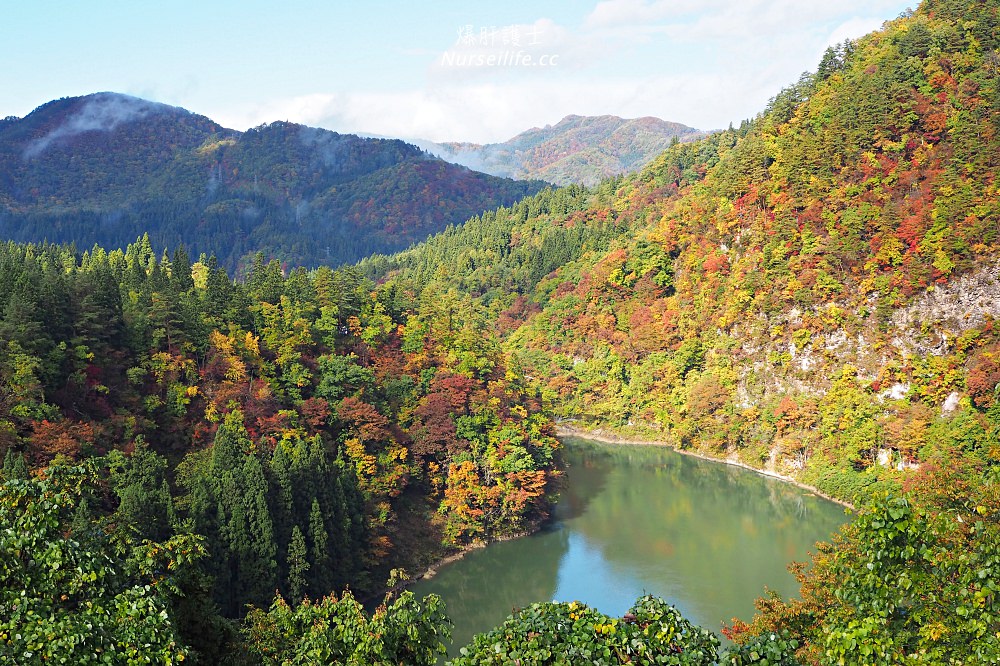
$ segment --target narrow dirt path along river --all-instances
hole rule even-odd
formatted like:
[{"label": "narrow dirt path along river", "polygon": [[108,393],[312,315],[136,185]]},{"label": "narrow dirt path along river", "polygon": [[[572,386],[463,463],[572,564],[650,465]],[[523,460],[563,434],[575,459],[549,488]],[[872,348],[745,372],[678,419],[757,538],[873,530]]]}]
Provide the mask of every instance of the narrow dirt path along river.
[{"label": "narrow dirt path along river", "polygon": [[436,576],[412,586],[416,594],[440,593],[455,624],[454,649],[467,644],[473,635],[499,624],[513,610],[537,601],[581,601],[612,615],[622,615],[641,594],[653,593],[676,605],[690,620],[716,632],[734,616],[749,619],[753,612],[753,600],[768,588],[793,597],[798,588],[787,568],[789,561],[806,559],[817,540],[828,540],[846,519],[844,508],[792,485],[747,470],[682,455],[663,447],[602,444],[579,438],[566,438],[567,479],[551,524],[536,535],[488,546],[440,569]]}]

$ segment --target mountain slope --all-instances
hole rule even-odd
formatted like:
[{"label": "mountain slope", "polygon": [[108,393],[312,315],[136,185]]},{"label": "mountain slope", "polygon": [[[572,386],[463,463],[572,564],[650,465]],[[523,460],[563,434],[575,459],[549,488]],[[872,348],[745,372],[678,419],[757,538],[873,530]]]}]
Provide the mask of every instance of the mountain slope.
[{"label": "mountain slope", "polygon": [[606,177],[637,171],[666,149],[674,140],[689,141],[703,136],[702,132],[680,124],[649,117],[625,119],[609,115],[589,117],[569,115],[553,126],[530,129],[503,143],[481,145],[470,143],[421,143],[422,147],[441,158],[498,176],[539,179],[561,185],[575,184],[595,185]]},{"label": "mountain slope", "polygon": [[234,266],[249,253],[261,251],[298,265],[351,262],[372,251],[399,249],[485,209],[516,200],[539,189],[543,184],[515,182],[481,174],[431,158],[415,147],[397,140],[368,139],[287,123],[271,123],[240,134],[185,110],[117,94],[102,93],[50,102],[22,119],[8,118],[0,126],[0,235],[19,241],[49,240],[123,247],[147,230],[155,246],[186,244],[197,252],[215,253],[225,265]]},{"label": "mountain slope", "polygon": [[[983,5],[970,20],[965,8],[938,1],[889,25],[884,31],[829,51],[817,72],[782,92],[757,120],[693,143],[674,146],[640,174],[573,197],[573,206],[551,207],[543,197],[485,216],[395,258],[369,260],[370,271],[407,280],[426,278],[420,267],[433,263],[458,286],[481,297],[510,329],[509,348],[519,350],[561,414],[588,422],[646,431],[682,446],[702,448],[787,472],[827,474],[817,454],[836,443],[836,463],[878,472],[879,450],[913,463],[930,454],[925,440],[895,431],[897,421],[965,410],[973,420],[985,419],[995,381],[993,356],[1000,350],[992,326],[1000,290],[992,276],[1000,256],[1000,197],[996,185],[1000,124],[997,69],[984,54],[999,45],[994,5]],[[858,399],[888,405],[859,417],[858,429],[820,428],[829,393],[842,384]],[[582,228],[595,230],[610,226],[602,246],[579,243],[559,258],[541,244],[548,235],[561,235],[563,245]],[[517,277],[532,252],[539,252],[544,269]],[[791,400],[800,416],[776,426],[774,414],[787,412]],[[922,297],[951,305],[935,309],[919,306]]]},{"label": "mountain slope", "polygon": [[829,50],[817,70],[778,95],[757,119],[694,143],[673,146],[641,173],[559,203],[547,194],[480,218],[400,255],[369,260],[367,270],[417,292],[441,280],[479,298],[555,414],[584,429],[611,428],[788,476],[864,507],[858,520],[801,571],[801,602],[764,598],[752,626],[737,624],[730,634],[749,645],[744,663],[846,663],[868,654],[873,663],[992,663],[1000,653],[1000,574],[987,564],[1000,558],[1000,280],[1000,67],[1000,3],[930,0],[871,35]]}]

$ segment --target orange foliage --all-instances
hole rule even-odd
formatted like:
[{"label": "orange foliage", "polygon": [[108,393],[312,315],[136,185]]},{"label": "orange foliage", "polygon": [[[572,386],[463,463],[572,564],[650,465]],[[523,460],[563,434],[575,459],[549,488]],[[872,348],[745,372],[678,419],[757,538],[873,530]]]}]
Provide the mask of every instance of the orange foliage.
[{"label": "orange foliage", "polygon": [[93,445],[95,441],[95,433],[93,428],[89,423],[67,420],[53,422],[46,420],[34,423],[28,441],[27,454],[34,464],[41,466],[49,462],[57,455],[63,455],[73,460],[78,459],[82,449]]}]

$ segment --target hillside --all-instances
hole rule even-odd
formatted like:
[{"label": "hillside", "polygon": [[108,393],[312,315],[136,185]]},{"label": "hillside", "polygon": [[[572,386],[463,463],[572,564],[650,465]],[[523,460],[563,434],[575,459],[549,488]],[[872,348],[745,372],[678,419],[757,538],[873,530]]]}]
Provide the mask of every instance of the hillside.
[{"label": "hillside", "polygon": [[705,133],[680,124],[649,117],[626,119],[610,115],[585,117],[570,114],[553,126],[530,129],[505,142],[490,144],[420,142],[422,147],[445,160],[498,176],[525,179],[538,179],[560,185],[578,184],[591,186],[608,177],[638,171],[676,141],[693,141]]},{"label": "hillside", "polygon": [[[804,573],[803,604],[765,600],[754,626],[737,625],[732,634],[742,640],[760,632],[791,631],[803,663],[851,663],[863,646],[892,664],[919,647],[929,663],[946,663],[953,656],[982,664],[997,656],[996,574],[974,568],[996,556],[1000,508],[994,467],[1000,458],[999,310],[1000,196],[997,187],[1000,117],[1000,83],[995,55],[1000,44],[1000,10],[995,2],[971,4],[938,0],[885,25],[884,30],[829,50],[816,70],[782,92],[752,121],[693,143],[675,145],[639,174],[566,197],[557,207],[542,197],[491,213],[398,256],[368,260],[365,268],[388,283],[421,285],[429,279],[428,267],[483,303],[556,416],[586,429],[611,429],[775,471],[871,509]],[[962,607],[965,594],[978,600]]]},{"label": "hillside", "polygon": [[[508,364],[489,322],[454,290],[425,294],[419,301],[394,290],[377,289],[354,269],[282,270],[277,261],[253,263],[245,282],[234,282],[213,261],[193,263],[182,249],[160,260],[145,237],[124,251],[96,249],[82,255],[60,246],[0,243],[0,653],[92,664],[92,655],[138,645],[144,656],[152,643],[172,643],[164,663],[259,663],[224,659],[244,650],[235,621],[244,619],[248,604],[267,609],[279,594],[295,602],[379,591],[395,566],[418,570],[447,549],[530,530],[548,514],[559,441],[518,369]],[[158,639],[116,643],[108,637],[122,628],[109,618],[145,617],[146,606],[132,606],[114,597],[129,581],[142,580],[130,594],[155,605],[154,624],[170,625]],[[44,504],[33,503],[35,480],[48,488]],[[29,484],[29,470],[47,470]]]},{"label": "hillside", "polygon": [[[417,563],[443,541],[454,547],[531,530],[547,513],[560,472],[553,421],[630,435],[777,473],[854,504],[854,520],[795,571],[802,584],[798,600],[764,593],[757,616],[724,631],[736,643],[722,663],[742,665],[983,664],[1000,662],[1000,162],[1000,2],[926,0],[873,35],[829,49],[818,67],[775,97],[757,118],[694,142],[673,144],[639,173],[551,190],[475,216],[403,252],[370,256],[356,267],[285,270],[257,256],[238,282],[211,260],[193,262],[182,248],[162,258],[145,236],[124,251],[0,243],[0,450],[5,453],[0,508],[7,557],[0,562],[0,615],[1,652],[68,658],[140,648],[165,663],[287,662],[432,663],[448,630],[439,602],[391,592],[369,618],[349,593],[319,598],[331,589],[374,589],[400,563]],[[619,619],[575,603],[531,605],[468,646],[456,663],[584,662],[717,664],[716,639],[661,601],[644,597]],[[299,126],[275,124],[238,136],[214,129],[212,143],[196,142],[199,118],[159,109],[184,120],[174,139],[180,158],[148,172],[181,184],[189,163],[211,166],[217,188],[260,188],[259,205],[292,190],[326,207],[324,169],[302,186],[310,157]],[[65,142],[114,138],[142,109],[53,124],[21,139],[19,158],[43,160]],[[408,165],[405,144],[390,142],[384,165],[357,178]],[[95,207],[120,175],[95,170],[104,185],[86,190]],[[8,182],[11,206],[47,191],[41,179],[27,193]],[[689,501],[664,508],[702,516]],[[16,119],[0,123],[0,134],[24,125]]]},{"label": "hillside", "polygon": [[[593,190],[569,188],[488,213],[398,256],[372,258],[362,265],[373,275],[420,283],[429,278],[429,265],[488,306],[508,333],[508,349],[520,352],[561,415],[595,424],[644,431],[686,447],[700,447],[793,472],[820,434],[763,423],[782,401],[821,401],[847,367],[861,394],[890,406],[872,436],[849,454],[851,462],[867,468],[881,446],[908,460],[919,460],[919,446],[897,442],[885,430],[903,400],[938,413],[988,406],[991,387],[965,381],[972,370],[991,363],[996,305],[1000,199],[994,184],[998,153],[995,68],[978,54],[996,39],[988,22],[959,28],[952,14],[928,9],[890,24],[885,31],[829,51],[818,71],[783,91],[758,118],[695,143],[675,145],[637,176],[607,181]],[[709,427],[725,415],[727,428]],[[708,390],[707,403],[691,397]]]},{"label": "hillside", "polygon": [[414,146],[395,140],[369,139],[283,122],[271,123],[240,134],[185,110],[122,95],[102,93],[46,103],[24,118],[8,118],[0,122],[0,236],[19,241],[73,242],[80,246],[123,247],[147,232],[156,248],[186,244],[193,252],[215,253],[223,265],[233,268],[258,251],[295,265],[342,264],[374,252],[401,249],[485,209],[513,202],[543,185],[496,178],[431,158]]}]

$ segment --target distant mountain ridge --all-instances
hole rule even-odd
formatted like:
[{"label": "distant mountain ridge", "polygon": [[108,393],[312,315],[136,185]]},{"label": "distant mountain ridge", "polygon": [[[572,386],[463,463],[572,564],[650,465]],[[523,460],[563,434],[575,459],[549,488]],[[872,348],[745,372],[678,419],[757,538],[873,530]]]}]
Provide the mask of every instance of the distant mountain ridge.
[{"label": "distant mountain ridge", "polygon": [[554,125],[530,129],[502,143],[482,144],[459,142],[417,142],[421,147],[440,158],[497,176],[525,179],[540,179],[560,185],[577,184],[591,186],[610,176],[638,171],[669,147],[674,140],[685,142],[701,138],[705,133],[687,126],[653,117],[626,119],[611,115],[593,116],[568,115]]},{"label": "distant mountain ridge", "polygon": [[514,202],[543,188],[546,184],[519,182],[479,173],[438,159],[401,140],[364,138],[280,121],[239,133],[187,110],[115,93],[101,93],[47,102],[25,117],[0,120],[0,237],[21,241],[74,242],[83,249],[97,243],[107,247],[123,247],[147,231],[155,247],[186,245],[195,252],[215,253],[222,264],[234,267],[257,251],[297,265],[336,264],[353,261],[371,253],[397,250],[490,208]]}]

